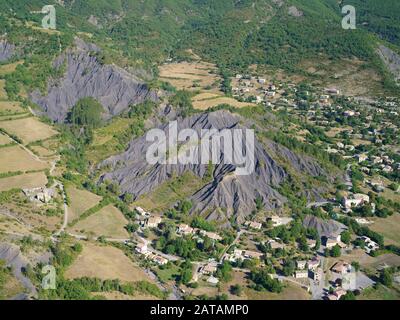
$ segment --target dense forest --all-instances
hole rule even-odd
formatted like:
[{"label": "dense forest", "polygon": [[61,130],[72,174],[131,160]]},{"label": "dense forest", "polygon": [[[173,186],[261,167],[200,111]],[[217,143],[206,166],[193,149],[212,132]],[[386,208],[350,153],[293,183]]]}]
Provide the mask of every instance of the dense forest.
[{"label": "dense forest", "polygon": [[[54,0],[57,13],[57,29],[72,34],[77,31],[93,34],[92,40],[100,44],[107,53],[112,56],[122,53],[131,64],[139,64],[149,69],[169,57],[183,57],[185,49],[191,48],[197,53],[229,69],[243,69],[252,64],[267,64],[293,70],[301,60],[315,58],[322,54],[331,59],[354,57],[366,60],[374,54],[375,40],[380,39],[399,46],[399,18],[392,8],[400,6],[397,0],[389,0],[379,3],[373,0],[357,0],[350,3],[356,7],[357,17],[357,30],[343,30],[341,26],[342,12],[336,0],[290,0],[284,1],[262,0],[255,1],[211,0],[177,0],[171,1],[151,0],[143,1],[133,0],[87,1],[79,0],[73,1],[65,0],[62,7]],[[24,21],[40,22],[42,15],[30,12],[40,10],[42,6],[50,3],[39,0],[30,1],[24,0],[18,2],[6,0],[0,4],[0,10],[4,13],[0,22],[8,31],[4,17],[11,11],[13,16]],[[295,7],[298,14],[291,14],[289,9]],[[351,2],[344,0],[343,5]]]}]

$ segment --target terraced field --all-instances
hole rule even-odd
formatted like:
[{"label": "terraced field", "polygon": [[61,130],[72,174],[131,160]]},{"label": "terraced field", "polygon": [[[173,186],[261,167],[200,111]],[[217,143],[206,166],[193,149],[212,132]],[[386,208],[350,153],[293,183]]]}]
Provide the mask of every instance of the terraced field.
[{"label": "terraced field", "polygon": [[108,238],[125,239],[129,238],[129,234],[124,228],[128,223],[128,222],[120,211],[112,205],[108,205],[99,211],[80,221],[72,228],[74,232],[83,234],[97,236],[95,237],[103,236]]},{"label": "terraced field", "polygon": [[44,140],[54,136],[58,133],[50,126],[42,122],[34,117],[26,118],[8,121],[0,121],[0,128],[4,129],[7,133],[12,134],[16,136],[22,140],[24,144],[28,144],[40,140]]},{"label": "terraced field", "polygon": [[76,219],[82,214],[89,209],[97,205],[101,201],[101,197],[94,194],[88,191],[79,189],[74,186],[69,186],[66,188],[67,194],[70,200],[69,213],[69,223]]}]

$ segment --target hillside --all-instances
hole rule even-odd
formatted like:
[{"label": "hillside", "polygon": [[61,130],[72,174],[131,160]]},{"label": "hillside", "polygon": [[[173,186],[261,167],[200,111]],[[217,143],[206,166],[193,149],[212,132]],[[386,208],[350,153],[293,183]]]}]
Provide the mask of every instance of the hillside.
[{"label": "hillside", "polygon": [[[393,0],[0,0],[0,299],[61,300],[150,299],[198,301],[222,300],[273,299],[353,300],[358,299],[399,299],[400,283],[400,1]],[[343,5],[356,6],[356,29],[342,29]],[[42,27],[42,6],[53,5],[56,11],[56,29]]]},{"label": "hillside", "polygon": [[[390,43],[398,52],[398,15],[394,14],[399,4],[396,0],[385,1],[385,6],[375,6],[373,0],[352,3],[358,10],[358,22],[356,30],[343,30],[341,26],[341,9],[337,2],[332,0],[273,0],[243,1],[223,0],[217,2],[210,0],[183,0],[166,2],[157,0],[141,1],[130,0],[94,1],[76,0],[56,3],[58,29],[64,33],[85,35],[102,48],[107,58],[123,66],[136,66],[157,73],[156,66],[170,57],[189,58],[185,49],[191,49],[204,58],[219,65],[222,71],[243,71],[253,64],[274,66],[283,69],[287,72],[307,72],[303,64],[309,60],[332,60],[357,59],[365,62],[366,67],[379,72],[384,80],[388,81],[383,64],[376,52],[379,43]],[[15,16],[23,21],[39,21],[39,16],[30,15],[23,8],[39,9],[44,2],[38,0],[29,2],[19,1],[18,5],[8,0],[1,4],[4,13],[14,9]]]}]

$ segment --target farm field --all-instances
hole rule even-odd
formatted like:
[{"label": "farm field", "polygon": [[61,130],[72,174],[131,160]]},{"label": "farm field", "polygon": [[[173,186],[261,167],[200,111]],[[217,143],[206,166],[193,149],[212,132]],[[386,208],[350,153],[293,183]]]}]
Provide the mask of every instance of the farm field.
[{"label": "farm field", "polygon": [[400,244],[400,214],[396,213],[391,216],[386,218],[379,218],[375,219],[373,224],[370,227],[370,229],[383,235],[385,239],[385,244],[393,244],[399,246]]},{"label": "farm field", "polygon": [[0,128],[4,129],[7,133],[13,134],[20,138],[24,144],[28,144],[35,141],[48,139],[58,133],[50,126],[44,123],[33,117],[28,117],[30,118],[26,118],[8,121],[4,121],[0,122]]},{"label": "farm field", "polygon": [[17,176],[8,177],[4,178],[0,178],[0,192],[13,189],[32,188],[41,187],[45,186],[47,182],[47,178],[44,172],[37,172],[33,173],[22,174]]},{"label": "farm field", "polygon": [[5,90],[5,80],[1,79],[0,80],[0,100],[6,100],[8,98],[7,94]]},{"label": "farm field", "polygon": [[178,89],[181,90],[188,90],[192,91],[201,90],[205,90],[219,93],[219,84],[221,80],[217,73],[216,65],[200,61],[195,62],[185,62],[165,64],[160,67],[160,80],[168,82]]},{"label": "farm field", "polygon": [[392,266],[400,266],[400,257],[391,253],[379,255],[378,257],[373,257],[365,253],[365,251],[361,249],[353,250],[351,254],[343,254],[339,259],[335,259],[331,258],[327,259],[327,264],[330,268],[336,261],[341,260],[345,261],[349,263],[355,261],[359,262],[362,267],[369,268],[377,268],[385,264]]},{"label": "farm field", "polygon": [[109,238],[124,239],[129,238],[129,234],[124,228],[128,223],[128,222],[120,211],[112,205],[108,205],[99,211],[80,221],[73,227],[74,232],[84,233],[88,233],[92,234],[97,237],[104,236]]},{"label": "farm field", "polygon": [[30,149],[34,151],[34,153],[40,156],[41,157],[50,157],[56,154],[52,151],[44,147],[40,146],[30,146]]},{"label": "farm field", "polygon": [[76,219],[83,213],[89,209],[97,205],[101,201],[101,197],[94,194],[88,191],[79,189],[74,186],[67,186],[66,189],[67,194],[70,199],[69,212],[69,222],[70,222]]},{"label": "farm field", "polygon": [[39,161],[18,145],[11,145],[3,147],[0,156],[0,173],[15,172],[19,171],[23,172],[30,171],[43,170],[49,167],[47,163]]},{"label": "farm field", "polygon": [[120,292],[116,292],[114,291],[112,292],[103,292],[93,293],[93,296],[101,296],[107,299],[108,300],[159,300],[159,298],[149,295],[142,294],[140,293],[136,293],[132,295],[127,295]]},{"label": "farm field", "polygon": [[259,292],[252,289],[246,288],[243,293],[246,295],[249,300],[310,300],[311,298],[310,294],[304,289],[297,285],[290,283],[285,282],[285,287],[281,293],[273,293],[265,291],[266,292]]},{"label": "farm field", "polygon": [[216,96],[212,98],[199,98],[199,96],[195,96],[193,99],[193,106],[195,109],[204,110],[211,109],[209,108],[215,107],[222,104],[227,104],[232,106],[236,108],[241,108],[251,106],[255,106],[255,104],[251,103],[244,102],[240,102],[232,98],[220,96]]},{"label": "farm field", "polygon": [[0,154],[0,173],[3,173],[21,171],[43,170],[48,168],[48,164],[41,162],[37,160],[31,155],[26,151],[17,145],[12,145],[14,146],[3,147]]},{"label": "farm field", "polygon": [[83,250],[71,266],[66,270],[65,275],[66,279],[71,279],[85,277],[96,277],[104,280],[113,279],[118,279],[125,282],[134,282],[143,280],[152,281],[143,270],[136,266],[134,264],[122,251],[114,247],[108,246],[101,246],[89,243],[84,243]]},{"label": "farm field", "polygon": [[13,142],[10,138],[5,135],[1,133],[0,134],[0,146],[9,144]]},{"label": "farm field", "polygon": [[[2,101],[0,101],[0,116],[7,115],[12,115],[17,114],[24,113],[27,111],[23,109],[18,102]],[[1,92],[0,90],[0,94],[1,96]],[[0,86],[0,89],[1,91],[1,87]]]}]

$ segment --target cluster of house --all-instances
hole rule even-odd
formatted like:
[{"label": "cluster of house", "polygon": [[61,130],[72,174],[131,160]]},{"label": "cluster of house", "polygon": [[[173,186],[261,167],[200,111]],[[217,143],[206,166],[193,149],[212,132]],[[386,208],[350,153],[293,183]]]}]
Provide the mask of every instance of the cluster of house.
[{"label": "cluster of house", "polygon": [[363,241],[364,241],[365,245],[365,247],[364,248],[367,253],[372,253],[370,252],[375,251],[379,249],[381,247],[376,242],[372,240],[368,237],[367,236],[363,236],[359,238]]},{"label": "cluster of house", "polygon": [[143,209],[140,207],[136,207],[136,212],[143,218],[140,223],[141,226],[145,228],[156,228],[161,224],[162,220],[163,219],[159,216],[154,215],[149,212],[147,212]]},{"label": "cluster of house", "polygon": [[[396,170],[400,170],[400,163],[396,163],[395,160],[384,154],[377,156],[373,156],[369,157],[367,154],[363,153],[362,154],[358,154],[354,156],[357,159],[358,163],[366,164],[360,169],[368,174],[372,170],[379,171],[379,170],[385,173],[391,173]],[[375,139],[375,143],[380,143],[383,142],[379,139]]]},{"label": "cluster of house", "polygon": [[320,267],[321,262],[319,257],[315,255],[311,260],[307,261],[305,260],[297,261],[296,264],[296,270],[293,276],[297,279],[306,279],[310,278],[316,282],[322,281],[321,280],[323,276],[323,271]]},{"label": "cluster of house", "polygon": [[237,262],[242,261],[248,259],[252,259],[259,260],[262,258],[264,254],[256,251],[237,249],[233,249],[235,250],[231,253],[226,253],[223,257],[224,262],[225,260],[231,262]]},{"label": "cluster of house", "polygon": [[[217,271],[218,267],[218,263],[214,261],[212,261],[200,267],[198,274],[202,275],[207,276],[207,283],[214,285],[216,285],[219,283],[219,279],[214,276],[214,275]],[[195,281],[199,280],[197,278],[193,280]]]},{"label": "cluster of house", "polygon": [[369,196],[364,194],[358,193],[359,194],[354,194],[344,197],[343,198],[342,204],[346,212],[347,211],[351,211],[352,208],[354,208],[362,206],[370,203],[370,198]]},{"label": "cluster of house", "polygon": [[327,237],[322,237],[323,243],[327,249],[331,249],[336,246],[338,245],[339,247],[343,249],[347,247],[347,245],[341,241],[341,235],[339,234],[340,235],[335,235]]},{"label": "cluster of house", "polygon": [[159,255],[155,254],[150,251],[149,250],[147,244],[143,243],[139,243],[135,248],[135,251],[140,254],[144,255],[146,258],[147,259],[159,265],[164,265],[168,263],[169,262],[168,259],[165,258]]},{"label": "cluster of house", "polygon": [[24,189],[22,190],[24,194],[28,197],[30,201],[35,202],[37,202],[45,204],[49,203],[55,195],[55,190],[52,188],[38,187],[40,188]]},{"label": "cluster of house", "polygon": [[180,235],[201,235],[201,236],[210,238],[212,240],[217,241],[221,241],[223,238],[221,236],[214,232],[206,231],[201,229],[195,228],[193,228],[186,224],[180,224],[177,228],[177,234]]},{"label": "cluster of house", "polygon": [[[293,218],[287,217],[282,217],[274,215],[275,216],[268,217],[266,220],[268,224],[268,222],[272,223],[272,227],[276,227],[289,224],[292,220],[293,222]],[[257,230],[261,230],[262,226],[262,223],[254,221],[247,221],[243,224],[249,229]]]},{"label": "cluster of house", "polygon": [[354,290],[356,285],[355,282],[355,277],[350,277],[353,270],[351,264],[344,261],[339,261],[333,265],[331,269],[332,273],[333,273],[335,278],[333,291],[327,293],[325,298],[328,300],[340,300],[340,298],[346,294],[348,290]]},{"label": "cluster of house", "polygon": [[275,97],[278,89],[276,85],[272,84],[266,84],[267,82],[266,78],[247,75],[237,74],[235,78],[237,85],[232,87],[233,96],[239,98],[244,98],[248,95],[254,95],[254,99],[253,103],[267,103],[268,99]]}]

